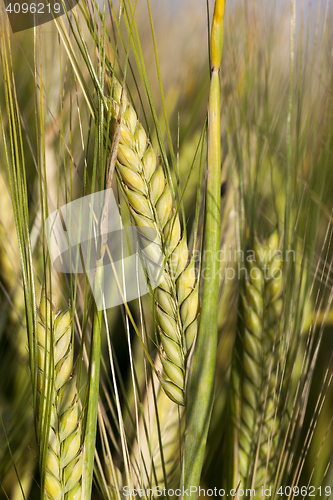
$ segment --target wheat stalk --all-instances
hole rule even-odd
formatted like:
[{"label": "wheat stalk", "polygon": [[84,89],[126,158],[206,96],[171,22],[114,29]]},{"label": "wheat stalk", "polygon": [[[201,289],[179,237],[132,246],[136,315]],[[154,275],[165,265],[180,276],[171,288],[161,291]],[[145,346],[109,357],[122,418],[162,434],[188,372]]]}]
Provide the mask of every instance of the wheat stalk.
[{"label": "wheat stalk", "polygon": [[240,334],[236,341],[231,373],[231,424],[233,428],[230,434],[234,457],[235,473],[232,481],[235,486],[241,480],[241,487],[257,488],[265,484],[271,485],[276,470],[277,460],[277,432],[280,425],[278,406],[276,395],[279,384],[279,366],[282,329],[283,300],[281,296],[283,290],[282,269],[282,259],[276,255],[279,245],[279,238],[276,230],[264,246],[255,238],[254,249],[255,258],[251,262],[241,295],[239,330]]},{"label": "wheat stalk", "polygon": [[156,314],[161,342],[159,350],[163,371],[160,381],[165,393],[177,404],[184,405],[185,391],[185,371],[187,358],[194,341],[197,331],[198,301],[198,285],[193,262],[188,264],[189,254],[186,240],[182,232],[179,217],[173,205],[173,199],[162,166],[158,165],[156,154],[151,145],[133,107],[128,100],[127,94],[115,77],[111,85],[109,81],[110,107],[112,117],[111,130],[115,133],[120,106],[122,106],[120,129],[120,138],[116,166],[132,216],[136,225],[141,228],[141,234],[145,237],[144,228],[151,228],[157,232],[157,237],[145,250],[146,256],[154,262],[163,262],[163,270],[159,284],[154,294],[155,298]]},{"label": "wheat stalk", "polygon": [[79,500],[81,496],[81,480],[83,463],[81,449],[81,430],[78,412],[78,398],[76,386],[76,377],[72,376],[73,366],[73,351],[71,335],[71,316],[70,311],[55,314],[54,308],[43,296],[39,312],[41,321],[37,325],[38,353],[38,366],[37,387],[39,395],[40,416],[45,410],[46,400],[44,396],[50,380],[51,381],[52,395],[51,420],[46,460],[44,484],[46,497],[51,500]]}]

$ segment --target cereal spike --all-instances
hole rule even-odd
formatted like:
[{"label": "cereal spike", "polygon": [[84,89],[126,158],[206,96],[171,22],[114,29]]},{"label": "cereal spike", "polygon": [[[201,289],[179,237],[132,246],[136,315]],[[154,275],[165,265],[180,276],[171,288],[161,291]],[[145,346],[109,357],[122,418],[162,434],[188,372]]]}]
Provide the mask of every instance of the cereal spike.
[{"label": "cereal spike", "polygon": [[[73,352],[71,332],[72,324],[70,311],[55,314],[54,306],[43,296],[39,310],[40,320],[37,326],[37,334],[39,355],[38,362],[39,375],[37,384],[41,417],[45,408],[40,405],[46,395],[41,394],[44,379],[48,384],[44,369],[53,376],[53,391],[51,413],[51,424],[48,448],[46,457],[45,478],[45,497],[50,500],[80,500],[81,494],[82,461],[81,442],[81,432],[78,411],[78,400],[75,377],[71,375],[73,371]],[[50,317],[52,311],[51,321],[45,322],[46,317]],[[51,373],[49,370],[50,362],[52,366]]]},{"label": "cereal spike", "polygon": [[[277,465],[278,448],[277,431],[281,423],[279,409],[274,394],[279,385],[279,354],[282,331],[283,300],[280,298],[283,290],[281,263],[275,260],[279,244],[278,233],[275,231],[264,245],[256,237],[254,243],[255,260],[249,264],[249,271],[241,295],[241,310],[239,322],[240,335],[237,340],[232,365],[230,395],[233,431],[229,434],[237,436],[231,446],[235,452],[234,461],[238,463],[239,476],[232,479],[234,484],[241,482],[243,488],[263,486],[265,479],[267,485],[272,484]],[[279,269],[279,275],[274,274]]]},{"label": "cereal spike", "polygon": [[[161,379],[161,384],[165,392],[172,400],[182,405],[185,398],[185,378],[178,374],[185,374],[187,356],[196,336],[198,309],[198,287],[193,262],[188,264],[189,253],[186,240],[183,234],[180,222],[164,171],[161,166],[133,107],[130,103],[126,92],[115,78],[110,79],[105,84],[110,95],[110,110],[113,120],[117,120],[122,96],[122,113],[120,127],[120,142],[118,150],[116,167],[123,186],[123,191],[135,224],[141,228],[147,227],[155,229],[157,236],[154,245],[150,245],[142,251],[153,261],[166,263],[157,291],[154,295],[155,299],[156,314],[163,351],[165,369]],[[116,132],[112,121],[111,133]]]}]

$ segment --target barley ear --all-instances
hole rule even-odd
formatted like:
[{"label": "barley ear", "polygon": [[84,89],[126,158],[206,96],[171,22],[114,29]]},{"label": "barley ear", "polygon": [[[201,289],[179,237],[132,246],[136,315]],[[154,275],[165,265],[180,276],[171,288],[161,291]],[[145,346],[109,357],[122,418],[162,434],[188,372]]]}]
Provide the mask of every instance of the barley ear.
[{"label": "barley ear", "polygon": [[42,389],[46,374],[51,375],[52,389],[52,397],[51,418],[44,479],[45,495],[49,500],[79,500],[81,496],[82,457],[81,444],[81,430],[78,409],[78,396],[76,386],[76,377],[72,375],[73,367],[72,324],[70,311],[56,313],[51,303],[43,295],[39,310],[40,320],[37,326],[38,352],[38,373],[37,386],[41,405],[46,401]]},{"label": "barley ear", "polygon": [[[165,262],[159,285],[154,294],[158,333],[161,341],[159,350],[164,370],[160,376],[161,385],[170,399],[180,405],[184,405],[185,395],[185,374],[187,358],[197,333],[198,302],[198,288],[193,263],[188,264],[189,254],[186,240],[183,235],[179,217],[163,170],[131,103],[124,89],[120,130],[120,143],[117,155],[117,170],[132,217],[144,239],[144,227],[152,228],[157,232],[154,242],[144,249],[143,254],[154,261]],[[110,109],[114,122],[118,118],[122,89],[119,82],[114,78],[106,81],[107,91],[109,95]]]},{"label": "barley ear", "polygon": [[231,373],[231,386],[230,393],[232,413],[231,417],[233,429],[230,433],[235,437],[231,445],[236,452],[234,458],[237,463],[239,475],[232,480],[234,485],[240,480],[243,487],[261,487],[266,480],[267,485],[272,484],[278,461],[278,429],[281,424],[280,415],[280,407],[277,395],[280,386],[281,368],[281,352],[282,318],[284,305],[282,297],[283,288],[282,261],[277,255],[280,240],[276,230],[264,245],[255,238],[254,245],[255,258],[250,264],[240,297],[240,316],[238,325],[239,335],[236,341]]}]

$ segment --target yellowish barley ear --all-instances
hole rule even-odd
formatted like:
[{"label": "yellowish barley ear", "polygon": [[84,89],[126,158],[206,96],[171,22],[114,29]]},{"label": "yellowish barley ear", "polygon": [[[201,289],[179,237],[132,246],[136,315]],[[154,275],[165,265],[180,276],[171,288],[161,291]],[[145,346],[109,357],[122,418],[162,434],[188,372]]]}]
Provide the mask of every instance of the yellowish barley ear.
[{"label": "yellowish barley ear", "polygon": [[[73,367],[72,324],[70,311],[56,314],[53,305],[43,296],[39,312],[41,321],[37,324],[37,335],[39,355],[38,360],[38,371],[37,386],[39,393],[39,407],[45,398],[45,394],[41,394],[44,380],[48,385],[49,381],[44,371],[46,365],[47,373],[50,362],[52,366],[53,386],[50,428],[45,470],[44,485],[46,498],[50,500],[79,500],[81,496],[82,459],[81,442],[81,432],[78,411],[78,400],[75,377],[72,375]],[[39,411],[42,418],[45,405]]]}]

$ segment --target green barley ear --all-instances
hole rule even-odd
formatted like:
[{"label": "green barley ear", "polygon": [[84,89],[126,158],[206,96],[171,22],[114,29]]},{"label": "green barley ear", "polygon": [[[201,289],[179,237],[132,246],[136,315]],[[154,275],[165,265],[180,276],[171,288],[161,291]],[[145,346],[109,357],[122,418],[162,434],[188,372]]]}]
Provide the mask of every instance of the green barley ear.
[{"label": "green barley ear", "polygon": [[254,245],[254,260],[250,263],[245,281],[240,294],[240,316],[238,324],[238,330],[231,371],[230,389],[231,429],[229,433],[229,453],[233,454],[234,474],[229,479],[234,488],[241,480],[241,488],[258,488],[265,484],[272,485],[278,462],[278,430],[281,424],[280,407],[277,396],[281,380],[281,347],[283,303],[282,294],[283,288],[282,261],[277,252],[279,245],[278,231],[275,231],[264,245],[255,238]]},{"label": "green barley ear", "polygon": [[81,496],[82,457],[81,444],[81,430],[78,411],[78,396],[76,386],[76,377],[72,375],[73,369],[72,324],[70,311],[62,312],[56,314],[53,306],[43,295],[39,310],[40,320],[37,325],[38,357],[38,369],[37,386],[41,407],[45,402],[45,381],[50,380],[52,406],[51,407],[51,419],[46,459],[44,483],[46,497],[50,500],[79,500]]},{"label": "green barley ear", "polygon": [[[163,367],[163,374],[159,377],[162,387],[171,400],[180,405],[184,405],[185,393],[185,371],[187,358],[197,333],[198,299],[198,285],[193,262],[188,264],[189,254],[186,240],[183,235],[178,214],[175,210],[172,196],[162,166],[158,165],[157,156],[152,147],[132,105],[129,101],[126,91],[124,89],[120,130],[120,142],[118,150],[116,167],[129,208],[135,224],[141,228],[147,227],[155,230],[157,235],[153,243],[145,251],[148,257],[152,259],[162,260],[165,264],[158,288],[154,292],[156,311],[156,316],[161,343],[159,350]],[[117,119],[121,104],[122,87],[115,77],[106,82],[112,118],[111,132],[115,132]]]}]

